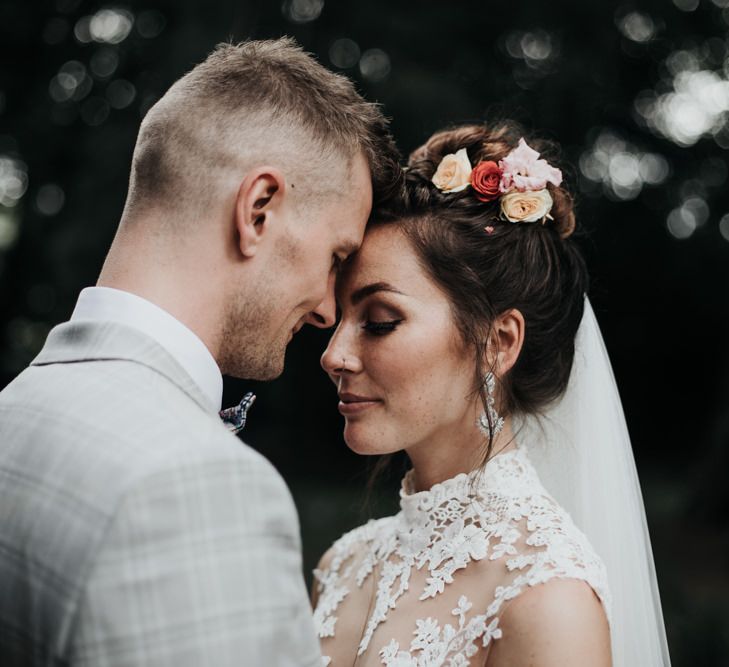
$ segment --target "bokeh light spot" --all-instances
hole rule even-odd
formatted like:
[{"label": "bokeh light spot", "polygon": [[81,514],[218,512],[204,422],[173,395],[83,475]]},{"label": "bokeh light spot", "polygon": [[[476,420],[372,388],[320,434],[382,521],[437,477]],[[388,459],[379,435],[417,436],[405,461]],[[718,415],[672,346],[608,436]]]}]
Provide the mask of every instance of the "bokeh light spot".
[{"label": "bokeh light spot", "polygon": [[134,100],[136,96],[136,90],[133,84],[126,80],[122,79],[118,79],[110,83],[106,93],[106,97],[111,107],[115,109],[122,109],[128,107]]},{"label": "bokeh light spot", "polygon": [[705,199],[697,196],[693,196],[686,199],[682,205],[686,215],[692,217],[697,228],[698,227],[703,226],[709,217],[709,207]]},{"label": "bokeh light spot", "polygon": [[323,9],[324,4],[324,0],[286,0],[283,4],[282,9],[283,15],[289,20],[295,23],[306,23],[316,20],[320,15]]},{"label": "bokeh light spot", "polygon": [[60,103],[70,100],[79,101],[85,98],[91,90],[93,83],[87,73],[85,66],[81,63],[75,60],[66,62],[60,69],[58,74],[52,79],[49,85],[49,94],[53,100]]},{"label": "bokeh light spot", "polygon": [[602,185],[603,192],[612,199],[625,200],[635,199],[646,185],[653,186],[663,184],[670,175],[670,166],[666,158],[659,154],[642,151],[610,130],[603,130],[594,142],[593,146],[582,154],[579,160],[580,171],[590,182]]},{"label": "bokeh light spot", "polygon": [[669,232],[676,238],[681,240],[689,238],[698,228],[705,224],[710,212],[708,204],[702,197],[696,196],[691,196],[684,200],[682,204],[670,212],[667,218],[666,224]]},{"label": "bokeh light spot", "polygon": [[719,223],[719,230],[722,237],[727,241],[729,241],[729,213],[726,213],[721,219]]},{"label": "bokeh light spot", "polygon": [[134,18],[130,12],[122,9],[105,8],[98,11],[91,18],[89,26],[89,30],[91,37],[94,41],[113,44],[117,44],[123,41],[129,34],[133,26]]},{"label": "bokeh light spot", "polygon": [[357,43],[350,39],[346,38],[340,38],[333,42],[329,51],[329,57],[332,64],[341,69],[347,69],[353,67],[359,62],[360,56],[360,49]]},{"label": "bokeh light spot", "polygon": [[691,215],[687,215],[683,208],[679,207],[671,211],[668,216],[666,223],[668,230],[675,239],[684,240],[690,237],[694,232],[696,228],[696,224],[694,219]]},{"label": "bokeh light spot", "polygon": [[92,39],[90,30],[91,16],[84,16],[77,21],[74,27],[74,35],[79,42],[83,44],[90,43]]},{"label": "bokeh light spot", "polygon": [[699,4],[699,0],[673,0],[673,4],[682,11],[687,12],[693,12],[698,8]]},{"label": "bokeh light spot", "polygon": [[667,68],[673,76],[671,83],[673,90],[659,94],[652,91],[643,91],[636,99],[634,105],[638,115],[650,129],[683,147],[693,146],[704,136],[713,136],[717,145],[722,146],[729,116],[729,80],[719,72],[702,68],[697,54],[683,50],[671,54],[666,61]]},{"label": "bokeh light spot", "polygon": [[382,49],[369,49],[363,53],[360,59],[359,66],[360,72],[365,79],[374,83],[382,81],[387,78],[391,70],[390,58]]},{"label": "bokeh light spot", "polygon": [[18,219],[12,210],[0,208],[0,251],[4,251],[13,246],[19,235],[19,228]]},{"label": "bokeh light spot", "polygon": [[507,34],[503,43],[504,48],[510,57],[516,60],[520,60],[531,70],[540,75],[547,73],[552,60],[556,55],[557,47],[555,39],[551,34],[544,30],[536,30],[534,31],[513,31]]},{"label": "bokeh light spot", "polygon": [[42,185],[37,192],[35,201],[36,207],[41,214],[47,216],[53,216],[59,213],[65,202],[65,194],[61,187],[53,183]]},{"label": "bokeh light spot", "polygon": [[662,155],[651,153],[646,153],[641,156],[639,162],[639,173],[644,182],[650,185],[658,185],[664,182],[668,178],[670,171],[669,165],[667,161]]},{"label": "bokeh light spot", "polygon": [[617,21],[619,30],[624,36],[632,41],[639,43],[649,42],[655,35],[656,31],[656,27],[652,19],[649,15],[636,11],[632,11]]},{"label": "bokeh light spot", "polygon": [[0,155],[0,205],[7,207],[12,207],[16,205],[25,194],[28,185],[27,166],[20,160],[7,156]]},{"label": "bokeh light spot", "polygon": [[533,33],[528,32],[523,35],[521,41],[521,49],[526,60],[539,61],[545,60],[549,58],[552,52],[552,47],[550,35],[542,30]]},{"label": "bokeh light spot", "polygon": [[103,46],[99,48],[92,56],[90,62],[90,68],[92,73],[98,78],[105,79],[113,75],[119,64],[119,55],[115,48]]}]

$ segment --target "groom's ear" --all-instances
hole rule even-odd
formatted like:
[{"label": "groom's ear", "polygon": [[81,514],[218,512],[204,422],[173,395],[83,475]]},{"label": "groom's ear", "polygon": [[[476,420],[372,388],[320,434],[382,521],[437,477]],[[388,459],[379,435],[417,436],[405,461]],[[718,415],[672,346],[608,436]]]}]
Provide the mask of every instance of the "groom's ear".
[{"label": "groom's ear", "polygon": [[254,257],[261,243],[269,233],[269,229],[276,219],[281,216],[283,198],[286,186],[284,176],[278,169],[271,167],[260,167],[248,173],[241,183],[236,198],[234,214],[234,220],[237,232],[239,248],[244,257]]}]

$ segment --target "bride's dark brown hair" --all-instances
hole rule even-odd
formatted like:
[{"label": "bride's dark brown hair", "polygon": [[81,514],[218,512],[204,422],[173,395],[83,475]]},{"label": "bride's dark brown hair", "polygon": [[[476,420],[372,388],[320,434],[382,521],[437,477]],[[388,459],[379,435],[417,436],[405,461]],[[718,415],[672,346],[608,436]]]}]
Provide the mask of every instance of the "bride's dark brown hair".
[{"label": "bride's dark brown hair", "polygon": [[[565,188],[547,185],[554,203],[547,223],[511,223],[500,218],[500,201],[479,202],[472,188],[446,194],[430,182],[443,157],[465,147],[472,166],[483,160],[498,161],[515,149],[521,136],[553,166],[559,166],[557,145],[527,135],[512,121],[495,124],[468,125],[440,131],[410,155],[402,196],[374,216],[372,225],[396,225],[412,245],[427,273],[448,296],[458,328],[467,347],[473,351],[475,363],[474,389],[486,406],[483,369],[488,368],[485,356],[486,342],[491,338],[491,324],[501,314],[515,307],[525,319],[525,335],[522,350],[512,369],[500,378],[500,399],[496,407],[501,415],[538,414],[565,391],[573,363],[575,336],[583,314],[584,295],[589,284],[586,265],[572,235],[576,228],[572,198]],[[488,440],[483,460],[488,460],[493,444],[493,431]]]}]

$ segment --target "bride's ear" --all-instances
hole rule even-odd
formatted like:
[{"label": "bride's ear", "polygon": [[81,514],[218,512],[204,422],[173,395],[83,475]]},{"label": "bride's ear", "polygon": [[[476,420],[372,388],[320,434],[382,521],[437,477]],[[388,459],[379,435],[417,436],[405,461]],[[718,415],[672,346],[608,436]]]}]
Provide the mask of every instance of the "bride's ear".
[{"label": "bride's ear", "polygon": [[506,374],[516,363],[523,345],[525,330],[525,324],[523,314],[517,309],[513,308],[506,311],[496,318],[493,324],[489,343],[488,364],[494,366],[496,371],[499,376]]},{"label": "bride's ear", "polygon": [[256,254],[262,242],[269,235],[272,224],[281,219],[281,214],[286,187],[284,175],[276,168],[263,166],[249,172],[240,184],[236,198],[234,210],[234,221],[239,249],[243,256],[249,258]]}]

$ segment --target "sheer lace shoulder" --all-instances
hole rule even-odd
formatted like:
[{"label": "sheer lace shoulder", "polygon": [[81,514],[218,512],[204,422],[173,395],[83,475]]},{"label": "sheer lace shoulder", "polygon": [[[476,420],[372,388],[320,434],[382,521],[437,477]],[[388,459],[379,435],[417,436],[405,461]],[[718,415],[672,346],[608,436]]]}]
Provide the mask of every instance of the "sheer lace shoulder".
[{"label": "sheer lace shoulder", "polygon": [[569,516],[545,490],[522,447],[494,457],[483,471],[459,475],[424,492],[412,493],[410,474],[403,481],[399,514],[370,522],[346,534],[333,545],[329,561],[314,573],[319,596],[314,616],[324,652],[330,665],[384,665],[392,667],[460,666],[483,664],[492,641],[503,638],[499,618],[506,604],[528,588],[558,577],[582,580],[589,584],[598,596],[609,620],[610,600],[604,566]]}]

